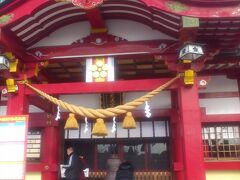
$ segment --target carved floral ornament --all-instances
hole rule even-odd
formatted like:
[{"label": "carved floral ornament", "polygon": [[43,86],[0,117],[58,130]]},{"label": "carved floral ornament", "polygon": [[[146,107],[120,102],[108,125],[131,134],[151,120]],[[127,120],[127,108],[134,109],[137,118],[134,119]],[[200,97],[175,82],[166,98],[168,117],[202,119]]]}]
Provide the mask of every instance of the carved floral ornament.
[{"label": "carved floral ornament", "polygon": [[101,5],[103,2],[103,0],[54,0],[57,2],[69,2],[73,4],[73,5],[81,8],[86,10],[88,9],[92,9],[96,7]]}]

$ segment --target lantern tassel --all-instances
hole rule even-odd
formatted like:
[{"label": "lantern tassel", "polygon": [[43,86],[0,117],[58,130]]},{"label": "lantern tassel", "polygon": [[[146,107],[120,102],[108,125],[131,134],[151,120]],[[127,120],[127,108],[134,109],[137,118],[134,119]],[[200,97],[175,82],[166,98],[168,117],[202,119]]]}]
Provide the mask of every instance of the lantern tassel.
[{"label": "lantern tassel", "polygon": [[69,113],[69,116],[66,122],[64,129],[70,129],[74,130],[79,129],[79,125],[75,117],[75,114],[71,113]]},{"label": "lantern tassel", "polygon": [[131,112],[127,112],[127,113],[124,119],[122,124],[122,128],[127,129],[132,129],[136,128],[136,123],[133,117]]},{"label": "lantern tassel", "polygon": [[99,136],[107,136],[108,132],[107,133],[107,129],[106,127],[103,119],[99,118],[96,120],[96,122],[93,127],[92,131],[92,135]]}]

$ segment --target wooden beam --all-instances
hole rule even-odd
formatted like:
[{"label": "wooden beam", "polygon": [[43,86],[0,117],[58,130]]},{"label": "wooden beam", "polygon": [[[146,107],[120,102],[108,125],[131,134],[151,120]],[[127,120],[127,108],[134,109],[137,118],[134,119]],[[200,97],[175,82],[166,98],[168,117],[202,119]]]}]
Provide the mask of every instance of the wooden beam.
[{"label": "wooden beam", "polygon": [[[99,8],[95,8],[93,9],[87,10],[86,13],[87,16],[91,26],[92,30],[97,30],[95,31],[102,29],[108,30],[107,29],[105,25],[104,19],[103,19],[100,11]],[[101,33],[100,31],[99,33]]]},{"label": "wooden beam", "polygon": [[205,93],[199,93],[199,98],[202,99],[217,98],[228,98],[235,97],[239,97],[239,93],[237,92],[209,92]]},{"label": "wooden beam", "polygon": [[203,119],[202,117],[202,123],[222,123],[226,122],[224,123],[235,122],[239,122],[240,118],[240,114],[218,114],[214,115],[205,115]]},{"label": "wooden beam", "polygon": [[[82,82],[76,83],[72,83],[50,84],[33,84],[31,85],[35,87],[39,89],[48,94],[71,94],[92,93],[101,93],[106,92],[104,93],[116,92],[120,92],[141,91],[150,91],[170,80],[170,78],[164,78],[162,79],[154,79],[138,80],[120,81],[110,82],[88,83]],[[37,94],[28,88],[26,90],[26,94],[28,95],[33,94]],[[174,88],[174,84],[168,88]]]},{"label": "wooden beam", "polygon": [[146,41],[122,42],[106,43],[102,45],[97,46],[97,45],[91,43],[80,45],[82,44],[76,45],[55,46],[49,47],[42,47],[34,48],[30,50],[26,53],[31,54],[34,56],[35,51],[39,51],[43,54],[40,58],[40,60],[45,61],[43,60],[47,59],[51,61],[56,60],[56,61],[63,60],[66,58],[82,58],[98,56],[113,56],[128,55],[137,54],[135,55],[143,54],[141,55],[148,54],[155,54],[160,53],[165,49],[160,48],[160,44],[165,44],[167,48],[176,42],[172,40],[149,40],[151,41]]},{"label": "wooden beam", "polygon": [[[120,81],[111,82],[95,83],[87,83],[83,82],[75,83],[50,84],[32,85],[35,87],[49,94],[69,94],[92,93],[113,92],[118,92],[139,91],[147,91],[152,90],[156,88],[171,79],[164,78],[166,79],[154,79],[140,80]],[[28,89],[27,88],[26,94],[35,94],[35,93]]]},{"label": "wooden beam", "polygon": [[[170,78],[162,78],[160,79],[153,79],[131,80],[125,80],[110,82],[97,82],[87,83],[83,82],[71,83],[47,84],[30,84],[34,87],[48,94],[54,95],[59,94],[57,95],[66,94],[72,94],[103,93],[122,92],[151,91],[172,79]],[[204,76],[196,78],[196,83],[198,87],[199,88],[205,88],[205,86],[201,86],[199,82],[202,80],[209,81],[209,77]],[[37,94],[30,89],[30,88],[26,88],[25,93],[27,95]],[[178,85],[178,79],[177,81],[167,88],[165,89],[175,89]]]},{"label": "wooden beam", "polygon": [[52,103],[51,103],[48,101],[38,96],[32,96],[28,97],[29,104],[33,105],[41,109],[46,112],[51,113],[52,111]]},{"label": "wooden beam", "polygon": [[223,171],[231,170],[231,171],[235,170],[239,171],[240,163],[239,161],[217,161],[219,162],[214,161],[216,162],[205,162],[205,166],[206,170],[225,170]]},{"label": "wooden beam", "polygon": [[24,46],[20,40],[12,33],[12,31],[1,28],[0,31],[0,44],[2,44],[4,48],[4,51],[8,51],[13,53],[16,57],[22,61],[36,61],[36,58],[33,54],[32,56],[26,53],[25,51],[26,51]]}]

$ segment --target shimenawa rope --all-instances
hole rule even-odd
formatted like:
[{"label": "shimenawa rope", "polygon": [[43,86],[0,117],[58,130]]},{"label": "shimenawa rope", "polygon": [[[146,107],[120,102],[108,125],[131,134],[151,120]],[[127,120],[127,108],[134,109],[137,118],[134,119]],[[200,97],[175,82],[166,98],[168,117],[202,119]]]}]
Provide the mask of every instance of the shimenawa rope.
[{"label": "shimenawa rope", "polygon": [[75,114],[82,115],[80,116],[91,118],[104,118],[113,117],[121,114],[125,114],[125,113],[134,109],[138,106],[142,104],[146,101],[147,101],[160,92],[177,80],[180,76],[180,74],[174,78],[165,83],[154,90],[130,102],[123,104],[125,105],[120,105],[112,108],[102,109],[98,109],[86,108],[82,106],[77,106],[63,101],[51,96],[32,86],[26,82],[24,82],[25,85],[40,95],[56,105],[57,105],[66,110]]}]

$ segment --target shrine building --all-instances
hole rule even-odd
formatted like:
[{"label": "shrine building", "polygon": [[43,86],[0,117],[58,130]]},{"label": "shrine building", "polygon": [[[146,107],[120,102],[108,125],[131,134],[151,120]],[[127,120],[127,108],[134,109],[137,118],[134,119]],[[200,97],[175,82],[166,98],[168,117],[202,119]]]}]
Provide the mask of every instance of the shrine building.
[{"label": "shrine building", "polygon": [[0,180],[61,180],[60,164],[67,163],[66,148],[72,145],[80,156],[84,156],[89,170],[89,180],[104,180],[108,172],[107,161],[113,152],[122,162],[129,161],[133,164],[135,180],[240,180],[240,174],[240,0],[82,0],[0,0],[0,88],[1,92],[0,107]]}]

